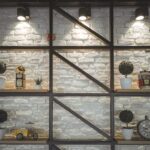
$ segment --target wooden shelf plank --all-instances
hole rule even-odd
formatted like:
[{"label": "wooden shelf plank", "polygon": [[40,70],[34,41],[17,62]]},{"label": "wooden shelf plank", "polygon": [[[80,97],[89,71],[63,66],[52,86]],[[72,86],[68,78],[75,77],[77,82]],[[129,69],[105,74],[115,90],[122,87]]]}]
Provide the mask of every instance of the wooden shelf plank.
[{"label": "wooden shelf plank", "polygon": [[36,89],[1,89],[0,92],[18,92],[22,93],[26,92],[30,93],[29,92],[33,93],[31,92],[41,92],[39,93],[44,92],[48,92],[48,90],[46,89],[38,89],[40,90]]},{"label": "wooden shelf plank", "polygon": [[35,89],[22,89],[24,90],[18,89],[3,89],[5,90],[0,90],[0,96],[49,96],[50,94],[50,92],[46,89],[37,90]]},{"label": "wooden shelf plank", "polygon": [[0,142],[1,146],[3,143],[3,145],[7,144],[10,145],[8,144],[13,145],[22,145],[27,144],[31,145],[29,144],[34,145],[41,145],[45,144],[43,145],[48,144],[48,140],[46,139],[44,139],[40,140],[40,139],[36,141],[32,140],[25,140],[21,141],[13,140],[1,140]]},{"label": "wooden shelf plank", "polygon": [[139,140],[141,139],[136,140],[132,139],[134,140],[117,140],[117,144],[122,145],[150,145],[150,139],[149,141],[143,140]]},{"label": "wooden shelf plank", "polygon": [[114,91],[119,92],[136,92],[134,93],[138,92],[142,92],[140,93],[145,92],[150,92],[150,89],[117,89]]}]

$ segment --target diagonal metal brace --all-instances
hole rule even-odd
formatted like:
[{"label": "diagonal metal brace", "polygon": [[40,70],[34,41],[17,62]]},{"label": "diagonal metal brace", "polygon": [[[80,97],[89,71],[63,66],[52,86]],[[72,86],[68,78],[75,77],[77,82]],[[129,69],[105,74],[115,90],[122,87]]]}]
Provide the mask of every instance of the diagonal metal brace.
[{"label": "diagonal metal brace", "polygon": [[77,24],[85,29],[89,32],[96,36],[98,38],[102,40],[107,44],[110,45],[110,41],[109,41],[101,35],[96,32],[82,23],[72,16],[66,12],[62,9],[58,7],[53,8],[59,13],[65,17],[72,22]]},{"label": "diagonal metal brace", "polygon": [[52,150],[62,150],[60,148],[55,145],[53,145],[52,148]]},{"label": "diagonal metal brace", "polygon": [[92,128],[100,134],[107,138],[108,139],[110,139],[110,136],[106,133],[97,127],[87,120],[74,111],[70,108],[55,98],[54,97],[54,102],[58,104],[59,105],[72,114],[86,124]]},{"label": "diagonal metal brace", "polygon": [[89,79],[91,80],[98,85],[108,92],[110,92],[110,89],[105,85],[90,75],[79,67],[77,66],[76,65],[65,58],[57,52],[55,51],[53,51],[54,55],[61,59],[62,60],[75,69],[81,73]]}]

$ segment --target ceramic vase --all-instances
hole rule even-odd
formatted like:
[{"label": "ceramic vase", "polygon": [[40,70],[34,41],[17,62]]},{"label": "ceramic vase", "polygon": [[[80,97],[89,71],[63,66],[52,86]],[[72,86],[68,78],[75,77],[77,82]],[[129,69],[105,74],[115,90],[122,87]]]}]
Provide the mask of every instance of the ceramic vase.
[{"label": "ceramic vase", "polygon": [[123,138],[126,140],[131,140],[133,135],[133,129],[131,128],[123,128],[122,130]]},{"label": "ceramic vase", "polygon": [[4,89],[5,87],[5,82],[6,78],[1,76],[0,77],[0,89]]},{"label": "ceramic vase", "polygon": [[123,89],[130,89],[132,86],[132,78],[128,77],[124,77],[120,79],[121,87]]}]

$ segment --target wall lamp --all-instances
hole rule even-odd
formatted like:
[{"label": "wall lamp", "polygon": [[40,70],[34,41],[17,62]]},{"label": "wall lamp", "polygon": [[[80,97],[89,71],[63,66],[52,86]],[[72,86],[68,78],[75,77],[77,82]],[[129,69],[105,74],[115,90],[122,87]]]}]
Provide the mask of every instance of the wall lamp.
[{"label": "wall lamp", "polygon": [[146,7],[140,7],[136,9],[135,12],[135,19],[138,20],[142,20],[146,18],[146,16],[147,18],[149,13],[148,12],[148,8]]},{"label": "wall lamp", "polygon": [[30,12],[28,7],[18,7],[17,10],[17,19],[20,21],[25,21],[30,19]]},{"label": "wall lamp", "polygon": [[91,18],[91,8],[89,7],[81,7],[83,8],[79,8],[79,20],[83,21],[87,20]]}]

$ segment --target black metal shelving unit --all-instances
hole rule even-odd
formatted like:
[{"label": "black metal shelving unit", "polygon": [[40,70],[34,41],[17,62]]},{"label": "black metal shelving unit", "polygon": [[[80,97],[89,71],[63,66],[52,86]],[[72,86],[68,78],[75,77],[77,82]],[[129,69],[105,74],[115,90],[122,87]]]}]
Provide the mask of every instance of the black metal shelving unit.
[{"label": "black metal shelving unit", "polygon": [[[150,46],[114,46],[114,8],[116,7],[137,6],[146,4],[150,6],[150,1],[144,0],[121,0],[123,1],[115,0],[89,0],[85,1],[77,0],[69,1],[71,0],[21,0],[23,1],[17,0],[12,1],[10,0],[1,0],[0,7],[16,7],[19,3],[27,4],[33,7],[49,7],[49,31],[50,35],[53,35],[53,9],[65,17],[72,22],[76,23],[92,34],[106,43],[106,46],[53,46],[53,42],[52,39],[49,43],[49,46],[0,46],[0,50],[6,50],[4,49],[11,50],[13,49],[18,50],[36,50],[41,49],[48,50],[49,54],[49,91],[45,92],[14,92],[0,92],[0,96],[45,96],[49,97],[49,139],[44,142],[35,142],[31,141],[25,142],[18,142],[14,141],[14,142],[1,141],[0,144],[20,145],[22,144],[45,145],[49,145],[49,150],[61,150],[57,145],[110,145],[111,150],[115,150],[115,145],[138,145],[138,143],[132,142],[126,143],[120,142],[120,143],[115,140],[115,122],[114,115],[115,107],[114,109],[115,101],[115,97],[120,96],[139,96],[148,97],[150,96],[150,92],[116,92],[114,88],[114,51],[121,50],[127,50],[131,49],[136,50],[146,49],[150,49]],[[58,97],[71,96],[75,97],[78,96],[92,96],[90,97],[99,96],[97,97],[105,96],[110,97],[110,135],[109,135],[84,118],[67,106],[54,97]],[[86,50],[90,49],[103,50],[108,51],[110,55],[110,88],[105,85],[71,62],[62,56],[54,50],[62,50],[64,49],[82,49]],[[107,91],[107,93],[53,93],[53,64],[53,55],[54,55],[78,71],[92,81]],[[106,141],[94,140],[59,140],[53,138],[53,103],[56,103],[65,109],[86,124],[102,135],[108,139]],[[89,5],[92,7],[109,7],[110,37],[110,41],[106,39],[102,36],[80,22],[75,18],[60,8],[63,7],[78,7],[85,6]],[[145,142],[139,144],[148,145],[149,146],[150,142]]]}]

